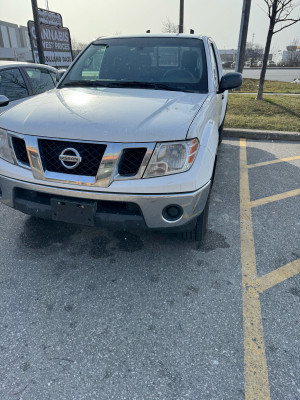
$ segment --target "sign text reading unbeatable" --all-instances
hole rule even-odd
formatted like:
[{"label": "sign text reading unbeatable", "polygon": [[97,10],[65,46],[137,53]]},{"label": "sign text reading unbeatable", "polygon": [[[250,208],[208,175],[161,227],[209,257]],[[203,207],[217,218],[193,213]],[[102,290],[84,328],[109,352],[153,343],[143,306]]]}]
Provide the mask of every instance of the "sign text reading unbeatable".
[{"label": "sign text reading unbeatable", "polygon": [[62,17],[60,14],[47,10],[46,10],[39,8],[38,7],[39,21],[41,23],[61,27],[63,26]]}]

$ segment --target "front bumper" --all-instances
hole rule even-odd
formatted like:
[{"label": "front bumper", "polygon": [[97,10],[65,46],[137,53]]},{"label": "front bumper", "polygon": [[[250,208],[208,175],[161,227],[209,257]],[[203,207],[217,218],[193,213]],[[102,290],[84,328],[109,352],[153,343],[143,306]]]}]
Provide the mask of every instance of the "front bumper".
[{"label": "front bumper", "polygon": [[[37,184],[27,182],[10,178],[0,175],[0,201],[5,204],[22,212],[42,218],[51,219],[52,215],[50,200],[51,198],[92,200],[97,201],[98,206],[95,218],[95,225],[100,226],[120,226],[127,229],[132,228],[144,228],[157,229],[174,228],[179,230],[193,222],[199,214],[203,211],[208,197],[210,186],[210,182],[201,188],[193,192],[184,193],[162,194],[132,194],[100,192],[85,190],[76,190]],[[181,217],[175,221],[167,221],[163,216],[163,210],[167,205],[175,205],[182,207],[183,213]],[[126,212],[126,207],[123,209],[117,206],[126,203],[138,206]],[[112,206],[102,208],[103,202]],[[137,209],[141,212],[133,211]]]}]

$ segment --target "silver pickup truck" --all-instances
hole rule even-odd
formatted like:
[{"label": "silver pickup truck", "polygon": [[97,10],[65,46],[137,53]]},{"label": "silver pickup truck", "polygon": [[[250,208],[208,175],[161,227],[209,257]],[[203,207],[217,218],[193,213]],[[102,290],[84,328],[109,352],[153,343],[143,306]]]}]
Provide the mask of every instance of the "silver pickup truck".
[{"label": "silver pickup truck", "polygon": [[[211,39],[203,36],[176,34],[101,37],[90,44],[77,58],[65,73],[55,89],[25,101],[0,115],[0,202],[35,217],[94,226],[120,227],[124,229],[147,228],[158,230],[180,231],[184,239],[201,240],[204,236],[207,223],[209,193],[213,178],[218,146],[221,141],[227,102],[227,90],[241,85],[241,75],[234,73],[223,75],[221,62],[217,48]],[[1,95],[0,105],[7,105],[8,99]]]}]

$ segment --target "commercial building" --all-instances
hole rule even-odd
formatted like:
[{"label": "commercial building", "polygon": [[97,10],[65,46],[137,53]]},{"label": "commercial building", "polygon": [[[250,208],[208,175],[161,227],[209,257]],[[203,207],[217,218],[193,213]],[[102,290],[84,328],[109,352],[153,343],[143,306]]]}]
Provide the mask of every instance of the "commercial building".
[{"label": "commercial building", "polygon": [[273,54],[273,58],[274,62],[278,65],[294,67],[299,67],[300,65],[300,48],[297,48],[297,46],[286,46],[290,49],[284,50],[279,50]]},{"label": "commercial building", "polygon": [[3,21],[0,20],[0,59],[3,60],[29,61],[33,61],[32,53],[29,40],[28,34],[27,27]]}]

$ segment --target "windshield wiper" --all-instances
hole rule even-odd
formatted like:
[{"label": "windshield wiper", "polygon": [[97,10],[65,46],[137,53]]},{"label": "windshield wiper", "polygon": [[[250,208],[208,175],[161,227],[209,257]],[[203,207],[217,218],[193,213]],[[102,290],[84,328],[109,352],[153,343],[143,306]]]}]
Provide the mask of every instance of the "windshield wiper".
[{"label": "windshield wiper", "polygon": [[97,81],[83,80],[78,80],[76,81],[70,81],[65,83],[60,87],[66,87],[66,86],[70,87],[74,86],[75,87],[81,87],[79,86],[86,87],[108,87],[109,85],[104,82]]},{"label": "windshield wiper", "polygon": [[188,89],[181,87],[171,87],[165,84],[157,83],[155,85],[155,89],[158,90],[168,90],[172,91],[189,92],[194,92],[196,91]]},{"label": "windshield wiper", "polygon": [[112,82],[107,85],[109,87],[117,87],[136,88],[140,88],[149,89],[160,90],[181,91],[181,89],[171,87],[167,85],[159,83],[153,82],[154,83],[150,82],[130,81],[120,81],[116,82]]},{"label": "windshield wiper", "polygon": [[151,82],[129,81],[117,81],[115,82],[109,81],[108,82],[102,81],[78,80],[76,81],[70,81],[62,85],[61,87],[94,87],[123,88],[138,88],[158,90],[176,91],[187,92],[194,92],[194,90],[189,90],[185,88],[177,87],[173,87],[163,83],[155,82]]}]

